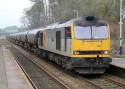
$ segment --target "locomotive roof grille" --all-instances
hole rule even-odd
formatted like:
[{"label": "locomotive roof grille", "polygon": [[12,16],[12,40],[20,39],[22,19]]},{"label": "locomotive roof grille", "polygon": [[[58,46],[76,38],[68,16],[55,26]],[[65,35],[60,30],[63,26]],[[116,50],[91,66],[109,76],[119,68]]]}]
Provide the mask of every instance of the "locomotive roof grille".
[{"label": "locomotive roof grille", "polygon": [[88,21],[93,21],[98,20],[96,17],[92,16],[87,16],[86,19]]},{"label": "locomotive roof grille", "polygon": [[107,25],[105,21],[104,23],[104,21],[99,19],[99,18],[92,16],[88,16],[84,17],[81,17],[75,20],[74,22],[76,26],[93,26],[91,25],[98,26],[106,26]]}]

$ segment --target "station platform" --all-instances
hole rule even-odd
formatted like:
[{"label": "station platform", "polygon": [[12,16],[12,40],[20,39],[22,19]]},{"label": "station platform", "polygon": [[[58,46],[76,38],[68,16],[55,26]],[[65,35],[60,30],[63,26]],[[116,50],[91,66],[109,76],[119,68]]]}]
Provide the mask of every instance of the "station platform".
[{"label": "station platform", "polygon": [[10,51],[10,50],[5,47],[0,47],[0,89],[33,89],[33,88],[29,81],[25,75],[22,70],[19,66],[17,62],[15,60]]},{"label": "station platform", "polygon": [[111,66],[112,65],[113,65],[117,67],[124,68],[125,70],[125,58],[112,58]]}]

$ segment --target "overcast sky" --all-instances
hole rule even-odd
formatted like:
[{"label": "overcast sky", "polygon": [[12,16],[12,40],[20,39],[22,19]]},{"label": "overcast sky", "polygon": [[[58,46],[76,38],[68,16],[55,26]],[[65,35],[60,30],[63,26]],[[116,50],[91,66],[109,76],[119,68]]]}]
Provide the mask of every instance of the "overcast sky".
[{"label": "overcast sky", "polygon": [[27,8],[31,6],[31,2],[28,0],[1,0],[0,3],[0,28],[3,28],[7,26],[15,25],[20,26],[20,19],[23,15],[23,12],[24,8]]}]

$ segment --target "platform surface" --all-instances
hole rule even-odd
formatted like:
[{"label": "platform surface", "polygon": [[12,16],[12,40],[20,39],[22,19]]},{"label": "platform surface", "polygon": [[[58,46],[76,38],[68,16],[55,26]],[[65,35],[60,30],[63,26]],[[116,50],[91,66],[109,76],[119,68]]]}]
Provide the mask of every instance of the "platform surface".
[{"label": "platform surface", "polygon": [[112,63],[111,64],[118,67],[125,68],[125,58],[112,58]]},{"label": "platform surface", "polygon": [[22,71],[18,64],[17,63],[14,59],[14,58],[11,53],[9,49],[8,51],[8,49],[4,47],[0,47],[0,89],[33,89],[32,85],[30,83],[23,72]]}]

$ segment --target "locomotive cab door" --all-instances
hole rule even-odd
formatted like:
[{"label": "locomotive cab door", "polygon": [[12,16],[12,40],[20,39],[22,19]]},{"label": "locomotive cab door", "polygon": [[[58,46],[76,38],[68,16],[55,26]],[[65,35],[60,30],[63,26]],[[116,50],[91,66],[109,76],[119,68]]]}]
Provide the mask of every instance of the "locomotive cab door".
[{"label": "locomotive cab door", "polygon": [[67,51],[68,40],[72,39],[71,38],[71,27],[65,27],[65,39],[64,37],[65,41],[65,51]]}]

